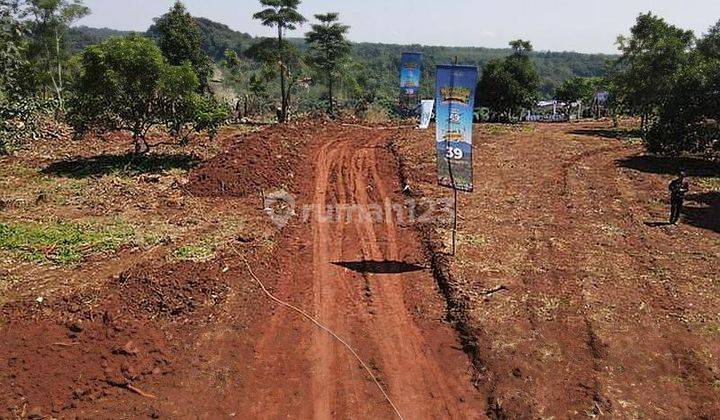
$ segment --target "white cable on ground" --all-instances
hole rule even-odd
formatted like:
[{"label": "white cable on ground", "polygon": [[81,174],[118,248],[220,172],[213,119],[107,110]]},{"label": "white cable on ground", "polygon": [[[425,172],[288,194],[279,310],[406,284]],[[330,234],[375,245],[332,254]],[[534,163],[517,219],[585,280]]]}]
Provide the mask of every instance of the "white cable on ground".
[{"label": "white cable on ground", "polygon": [[329,328],[324,325],[302,310],[291,304],[276,297],[266,288],[264,284],[254,273],[248,261],[234,246],[230,245],[231,249],[244,261],[250,275],[258,284],[264,293],[273,301],[282,306],[290,309],[313,323],[318,327],[330,335],[344,346],[354,357],[361,365],[373,381],[400,420],[404,420],[402,415],[390,397],[367,365],[350,345]]}]

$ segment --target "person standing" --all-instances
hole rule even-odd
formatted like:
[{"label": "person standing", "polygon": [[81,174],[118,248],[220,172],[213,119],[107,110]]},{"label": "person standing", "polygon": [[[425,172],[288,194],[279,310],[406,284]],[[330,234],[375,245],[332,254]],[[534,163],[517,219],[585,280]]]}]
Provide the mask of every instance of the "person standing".
[{"label": "person standing", "polygon": [[690,188],[689,183],[686,179],[686,174],[684,171],[679,174],[680,175],[669,184],[669,189],[671,196],[671,202],[670,223],[675,225],[679,221],[682,210],[685,197]]}]

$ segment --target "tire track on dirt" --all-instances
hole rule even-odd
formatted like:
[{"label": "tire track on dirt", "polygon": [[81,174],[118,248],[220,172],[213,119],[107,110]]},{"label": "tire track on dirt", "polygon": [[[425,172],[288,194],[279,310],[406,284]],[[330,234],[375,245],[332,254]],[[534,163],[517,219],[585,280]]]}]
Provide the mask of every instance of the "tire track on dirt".
[{"label": "tire track on dirt", "polygon": [[[384,273],[361,269],[353,270],[339,266],[342,261],[356,264],[415,261],[423,259],[419,244],[412,231],[401,231],[392,216],[377,223],[365,213],[370,205],[398,199],[395,162],[386,148],[388,135],[365,129],[344,129],[328,133],[333,139],[318,147],[313,157],[314,173],[299,201],[310,201],[314,210],[307,223],[290,228],[288,235],[310,241],[307,251],[299,254],[286,250],[278,259],[281,276],[275,287],[279,296],[298,296],[287,298],[292,302],[302,297],[307,301],[297,306],[312,308],[309,312],[349,343],[371,367],[405,418],[480,418],[484,410],[482,399],[471,383],[470,365],[466,355],[459,349],[455,332],[441,321],[445,306],[434,287],[433,279],[428,272]],[[299,417],[322,419],[337,418],[389,418],[394,414],[382,395],[344,348],[322,331],[310,328],[294,315],[277,312],[268,323],[258,345],[245,389],[250,400],[261,389],[264,394],[246,411],[262,418]],[[327,204],[340,210],[327,209]]]},{"label": "tire track on dirt", "polygon": [[[405,361],[413,359],[417,362],[411,365],[413,371],[408,375],[392,376],[389,380],[391,389],[414,390],[406,399],[401,399],[400,403],[405,406],[420,406],[422,399],[428,397],[423,395],[423,388],[434,391],[439,395],[451,396],[459,394],[451,382],[438,380],[434,382],[428,378],[443,378],[443,372],[437,360],[433,360],[418,344],[425,342],[421,332],[416,328],[407,311],[400,284],[379,276],[376,288],[381,306],[379,312],[391,315],[386,320],[391,323],[392,331],[403,331],[403,333],[385,337],[385,348],[396,348],[402,351],[388,353],[386,360],[387,369],[400,372]],[[403,257],[398,246],[399,238],[395,222],[378,225],[383,228],[380,232],[373,232],[374,226],[369,226],[365,238],[372,259],[385,258],[395,261],[401,261]],[[381,176],[378,166],[379,162],[387,161],[387,156],[380,156],[385,149],[375,148],[363,151],[371,157],[365,161],[374,163],[370,168],[371,177],[365,175],[363,184],[376,186],[377,195],[374,200],[393,196],[386,183],[388,176]],[[447,401],[442,401],[441,411],[432,414],[438,417],[461,418],[465,414]],[[369,204],[375,202],[367,192],[358,199]],[[425,411],[408,413],[413,419],[430,413]],[[378,245],[380,236],[385,238],[386,248],[384,252]],[[423,384],[412,383],[417,378],[423,378]]]}]

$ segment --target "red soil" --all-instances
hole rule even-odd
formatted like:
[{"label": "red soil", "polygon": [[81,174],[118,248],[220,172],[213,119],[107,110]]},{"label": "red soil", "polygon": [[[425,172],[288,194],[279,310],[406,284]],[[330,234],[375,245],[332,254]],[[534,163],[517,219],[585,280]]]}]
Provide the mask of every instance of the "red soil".
[{"label": "red soil", "polygon": [[[305,223],[297,218],[270,239],[272,250],[241,238],[212,262],[172,264],[160,259],[134,267],[95,288],[42,302],[13,302],[2,308],[6,321],[0,328],[0,416],[106,417],[389,418],[394,412],[365,372],[343,346],[307,320],[269,301],[246,271],[245,257],[274,294],[307,311],[347,341],[371,368],[402,414],[408,418],[573,417],[604,415],[698,417],[717,417],[718,350],[716,333],[702,330],[694,322],[718,307],[717,286],[697,280],[717,278],[715,253],[718,233],[702,228],[648,230],[637,219],[642,212],[659,215],[657,208],[646,208],[649,192],[665,181],[617,168],[617,162],[637,152],[616,140],[567,136],[571,126],[558,125],[541,133],[478,134],[478,193],[463,197],[463,253],[453,262],[439,255],[439,239],[430,225],[418,230],[393,219],[383,224],[341,212],[341,223],[313,216]],[[324,204],[360,205],[402,201],[402,176],[416,192],[439,198],[444,192],[431,188],[433,168],[432,133],[342,127],[338,125],[300,123],[248,135],[192,173],[187,187],[194,196],[222,201],[285,187],[297,194],[297,203],[320,204],[320,216],[327,216]],[[401,176],[391,145],[394,141],[407,159]],[[674,268],[668,259],[652,260],[653,251],[679,262],[684,269]],[[508,287],[498,294],[482,294],[499,283]],[[676,242],[689,250],[672,255]]]}]

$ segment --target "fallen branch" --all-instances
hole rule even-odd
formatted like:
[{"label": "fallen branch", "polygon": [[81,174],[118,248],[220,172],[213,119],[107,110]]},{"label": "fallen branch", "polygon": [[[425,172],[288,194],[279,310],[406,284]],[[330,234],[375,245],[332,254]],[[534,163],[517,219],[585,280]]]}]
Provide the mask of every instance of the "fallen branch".
[{"label": "fallen branch", "polygon": [[482,295],[487,296],[488,296],[501,291],[509,290],[507,286],[503,285],[500,285],[496,287],[491,289],[487,289],[481,292]]},{"label": "fallen branch", "polygon": [[146,398],[152,399],[156,399],[157,398],[155,395],[147,393],[130,384],[125,385],[125,386],[128,390]]},{"label": "fallen branch", "polygon": [[62,342],[57,342],[52,344],[53,346],[66,347],[70,347],[75,346],[79,344],[79,342],[68,343]]}]

